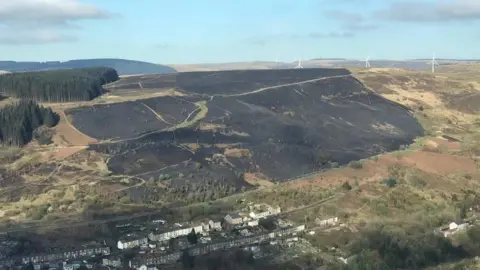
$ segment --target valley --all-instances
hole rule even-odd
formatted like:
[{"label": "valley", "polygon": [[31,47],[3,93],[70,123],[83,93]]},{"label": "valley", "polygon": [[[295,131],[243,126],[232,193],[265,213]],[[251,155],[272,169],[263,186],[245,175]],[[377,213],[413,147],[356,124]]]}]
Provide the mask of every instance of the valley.
[{"label": "valley", "polygon": [[[72,244],[81,239],[117,239],[115,235],[102,233],[108,226],[161,218],[171,223],[221,217],[239,208],[242,200],[280,206],[285,218],[296,224],[305,224],[307,230],[320,233],[304,236],[317,250],[335,244],[347,254],[352,247],[328,239],[325,233],[319,232],[314,217],[338,216],[347,227],[352,241],[364,231],[381,224],[406,228],[417,225],[427,230],[455,219],[458,214],[457,204],[478,188],[478,129],[475,102],[478,78],[471,76],[467,80],[459,75],[459,71],[468,67],[459,65],[435,76],[425,72],[396,69],[320,69],[221,71],[129,76],[105,85],[106,93],[90,101],[41,103],[60,115],[59,123],[52,129],[52,144],[41,145],[35,140],[22,148],[2,147],[0,153],[2,164],[2,182],[0,194],[3,230],[16,237],[27,232],[43,243],[43,235]],[[0,102],[13,102],[10,97]]]}]

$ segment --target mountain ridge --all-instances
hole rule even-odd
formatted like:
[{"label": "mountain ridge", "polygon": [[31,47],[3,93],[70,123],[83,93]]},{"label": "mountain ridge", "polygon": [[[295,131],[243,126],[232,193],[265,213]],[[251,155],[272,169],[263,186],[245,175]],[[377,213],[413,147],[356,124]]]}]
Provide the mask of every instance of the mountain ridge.
[{"label": "mountain ridge", "polygon": [[114,58],[100,58],[96,59],[77,59],[65,61],[50,61],[44,62],[26,61],[22,62],[12,61],[0,61],[0,70],[11,72],[36,71],[55,69],[84,68],[87,67],[97,67],[101,66],[116,69],[119,75],[146,74],[155,74],[177,72],[174,68],[164,65],[157,64],[141,61],[124,59]]}]

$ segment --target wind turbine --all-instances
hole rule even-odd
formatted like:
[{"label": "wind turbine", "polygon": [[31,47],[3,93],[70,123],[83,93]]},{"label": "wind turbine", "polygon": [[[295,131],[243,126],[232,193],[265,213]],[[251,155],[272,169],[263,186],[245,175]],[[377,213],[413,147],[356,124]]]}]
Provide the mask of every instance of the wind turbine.
[{"label": "wind turbine", "polygon": [[435,71],[435,66],[439,66],[439,64],[435,59],[435,53],[433,53],[433,55],[432,60],[427,63],[427,64],[431,64],[431,69],[433,74]]},{"label": "wind turbine", "polygon": [[278,69],[278,53],[276,54],[275,63],[275,69]]},{"label": "wind turbine", "polygon": [[302,64],[301,63],[302,59],[300,58],[298,62],[298,64],[295,68],[295,69],[302,68],[303,68]]},{"label": "wind turbine", "polygon": [[365,60],[365,68],[370,68],[371,67],[369,61],[370,56],[368,56]]}]

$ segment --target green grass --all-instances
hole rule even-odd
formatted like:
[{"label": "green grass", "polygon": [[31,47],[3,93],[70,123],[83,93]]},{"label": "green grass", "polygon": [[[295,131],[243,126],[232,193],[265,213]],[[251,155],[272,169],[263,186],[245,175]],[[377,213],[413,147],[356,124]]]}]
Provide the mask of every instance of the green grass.
[{"label": "green grass", "polygon": [[195,116],[194,118],[188,121],[185,121],[175,126],[174,129],[178,129],[190,127],[195,125],[202,119],[207,115],[208,111],[207,102],[205,101],[198,101],[200,102],[196,102],[195,104],[197,108],[196,110],[200,110],[199,111]]}]

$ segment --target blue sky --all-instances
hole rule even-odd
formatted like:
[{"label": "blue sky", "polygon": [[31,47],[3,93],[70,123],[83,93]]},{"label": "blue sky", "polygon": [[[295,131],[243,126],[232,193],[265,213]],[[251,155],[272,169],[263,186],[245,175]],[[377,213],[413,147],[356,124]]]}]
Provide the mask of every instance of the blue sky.
[{"label": "blue sky", "polygon": [[49,0],[16,0],[12,1],[0,1],[0,60],[33,61],[64,60],[86,58],[122,58],[169,64],[266,60],[293,61],[299,58],[341,57],[362,59],[369,55],[373,59],[394,59],[427,58],[435,51],[438,58],[480,58],[480,22],[480,0],[426,0],[402,1],[380,0],[179,0]]}]

